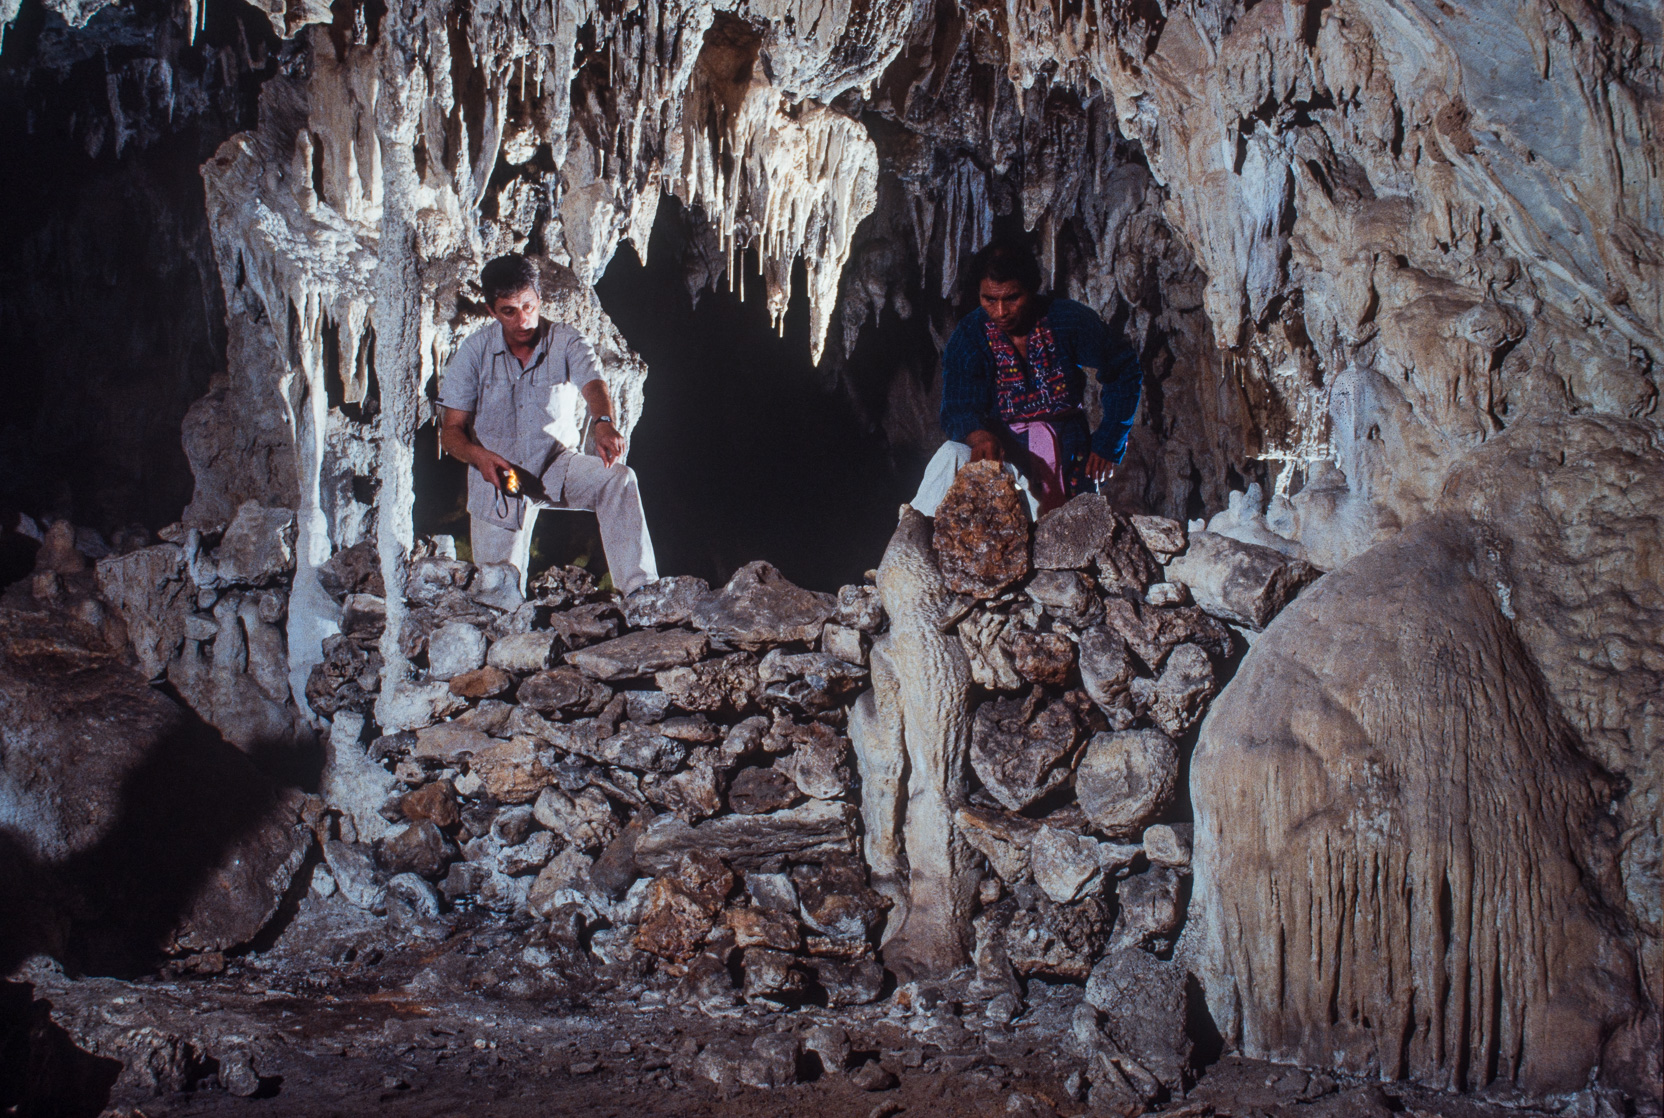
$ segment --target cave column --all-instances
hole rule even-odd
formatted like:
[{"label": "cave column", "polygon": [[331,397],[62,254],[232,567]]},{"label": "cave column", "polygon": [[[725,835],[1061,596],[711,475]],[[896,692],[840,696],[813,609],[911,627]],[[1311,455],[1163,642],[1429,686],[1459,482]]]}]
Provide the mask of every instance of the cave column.
[{"label": "cave column", "polygon": [[384,728],[390,727],[393,700],[410,679],[412,667],[401,651],[400,635],[407,615],[403,592],[406,560],[413,542],[413,460],[422,378],[424,312],[417,255],[415,219],[419,178],[413,154],[421,108],[428,91],[423,68],[413,61],[419,56],[417,40],[425,34],[422,5],[406,0],[389,8],[383,22],[376,127],[382,167],[383,200],[374,288],[374,373],[380,385],[382,407],[379,420],[379,489],[376,521],[379,558],[386,591],[386,625],[380,646],[384,666],[377,715]]}]

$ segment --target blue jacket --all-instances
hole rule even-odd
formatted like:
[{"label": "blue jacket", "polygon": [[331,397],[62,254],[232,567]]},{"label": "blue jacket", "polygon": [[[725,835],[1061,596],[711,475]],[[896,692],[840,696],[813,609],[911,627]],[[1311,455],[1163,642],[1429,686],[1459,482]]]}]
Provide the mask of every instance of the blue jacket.
[{"label": "blue jacket", "polygon": [[[1086,306],[1068,299],[1052,299],[1044,313],[1069,374],[1069,396],[1076,407],[1084,400],[1085,376],[1082,367],[1097,368],[1102,393],[1103,421],[1090,438],[1090,450],[1117,464],[1124,455],[1140,397],[1142,372],[1136,351],[1123,339],[1111,333],[1097,314]],[[943,387],[940,421],[948,439],[963,442],[971,432],[980,429],[1002,436],[1005,427],[997,412],[994,384],[996,364],[986,336],[987,313],[979,308],[960,321],[949,341],[943,356]]]}]

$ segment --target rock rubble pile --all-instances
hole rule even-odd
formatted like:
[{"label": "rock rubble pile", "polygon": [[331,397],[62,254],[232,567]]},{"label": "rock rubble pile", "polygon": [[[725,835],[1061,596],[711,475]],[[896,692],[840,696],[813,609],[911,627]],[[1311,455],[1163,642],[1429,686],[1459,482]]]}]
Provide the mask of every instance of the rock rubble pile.
[{"label": "rock rubble pile", "polygon": [[[851,750],[850,716],[891,636],[879,586],[850,584],[834,595],[797,588],[766,562],[749,563],[718,589],[697,578],[670,577],[622,599],[575,566],[546,572],[522,596],[512,567],[463,563],[442,539],[424,543],[408,567],[402,651],[420,670],[394,693],[382,695],[379,648],[386,611],[372,544],[340,551],[320,571],[344,618],[305,688],[311,709],[332,721],[313,889],[418,923],[453,907],[549,921],[580,959],[674,978],[685,999],[713,1011],[738,1003],[864,1005],[887,992],[883,947],[907,907],[906,893],[870,870],[871,824],[862,822],[864,759]],[[1234,662],[1236,626],[1261,624],[1316,574],[1306,564],[1233,539],[1188,535],[1176,521],[1116,514],[1102,496],[1080,496],[1030,528],[1010,494],[996,494],[981,513],[939,517],[934,550],[960,598],[946,633],[962,646],[975,682],[966,794],[951,803],[955,831],[981,858],[974,927],[975,997],[1021,1006],[1023,976],[1084,983],[1108,951],[1167,957],[1183,922],[1191,844],[1180,780],[1181,747]]]}]

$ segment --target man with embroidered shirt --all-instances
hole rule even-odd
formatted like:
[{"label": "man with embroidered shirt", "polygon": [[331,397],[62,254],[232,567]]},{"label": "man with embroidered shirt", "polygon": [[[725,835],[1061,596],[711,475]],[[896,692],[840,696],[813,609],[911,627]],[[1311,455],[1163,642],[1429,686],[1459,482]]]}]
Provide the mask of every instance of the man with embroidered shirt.
[{"label": "man with embroidered shirt", "polygon": [[[641,503],[636,475],[622,463],[626,443],[612,421],[612,402],[589,343],[572,326],[542,321],[538,272],[524,256],[512,254],[491,260],[481,272],[482,293],[493,321],[466,338],[451,361],[440,384],[441,449],[474,468],[468,474],[468,501],[473,559],[476,564],[507,561],[516,565],[524,589],[534,526],[540,506],[595,511],[613,584],[626,594],[659,577]],[[588,407],[597,457],[567,448],[554,437],[566,405],[558,388],[569,383],[578,388]]]},{"label": "man with embroidered shirt", "polygon": [[[1073,300],[1040,296],[1040,267],[1027,247],[1015,241],[995,241],[972,257],[966,281],[978,293],[980,307],[960,321],[944,350],[941,422],[947,440],[928,467],[913,507],[931,516],[961,466],[984,459],[1008,462],[1026,479],[1032,511],[1038,515],[1109,479],[1124,455],[1140,397],[1142,373],[1135,350],[1111,332],[1093,310]],[[1084,414],[1085,368],[1096,369],[1102,389],[1102,423],[1093,434]]]}]

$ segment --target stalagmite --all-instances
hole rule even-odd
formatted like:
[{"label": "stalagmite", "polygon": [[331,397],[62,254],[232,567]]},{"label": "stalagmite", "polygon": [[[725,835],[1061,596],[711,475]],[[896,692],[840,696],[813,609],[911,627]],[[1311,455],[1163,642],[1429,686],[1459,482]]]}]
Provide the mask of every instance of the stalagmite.
[{"label": "stalagmite", "polygon": [[[878,569],[878,587],[892,624],[886,647],[896,681],[878,692],[877,700],[887,706],[879,717],[893,727],[898,720],[909,766],[902,833],[908,866],[906,914],[900,927],[886,935],[885,964],[905,978],[944,976],[969,959],[971,915],[978,877],[974,852],[958,834],[953,815],[965,803],[970,722],[970,666],[960,640],[944,628],[955,608],[955,598],[941,577],[930,541],[931,522],[907,505],[902,508],[900,522]],[[895,747],[893,730],[874,743],[881,749]],[[896,763],[880,753],[876,762],[894,769]]]}]

